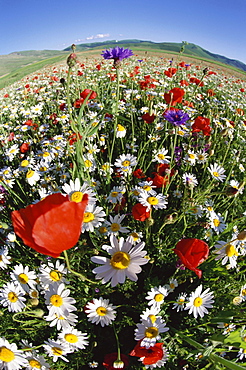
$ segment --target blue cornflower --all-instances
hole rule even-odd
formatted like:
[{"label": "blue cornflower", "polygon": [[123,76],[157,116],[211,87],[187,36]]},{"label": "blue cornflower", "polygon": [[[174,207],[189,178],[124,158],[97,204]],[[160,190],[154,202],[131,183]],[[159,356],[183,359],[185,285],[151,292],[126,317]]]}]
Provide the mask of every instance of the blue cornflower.
[{"label": "blue cornflower", "polygon": [[117,46],[118,47],[108,49],[102,52],[102,54],[101,54],[104,58],[105,59],[113,59],[114,61],[114,65],[116,66],[122,60],[128,58],[133,55],[134,55],[132,51],[133,50],[121,48]]},{"label": "blue cornflower", "polygon": [[180,126],[190,119],[189,115],[183,111],[178,109],[171,109],[173,110],[168,110],[163,114],[164,118],[174,126]]}]

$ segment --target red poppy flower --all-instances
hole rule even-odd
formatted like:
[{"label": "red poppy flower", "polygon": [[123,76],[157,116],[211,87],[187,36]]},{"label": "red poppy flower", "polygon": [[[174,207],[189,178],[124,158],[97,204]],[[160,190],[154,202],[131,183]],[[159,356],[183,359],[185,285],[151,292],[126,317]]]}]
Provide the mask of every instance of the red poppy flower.
[{"label": "red poppy flower", "polygon": [[163,343],[157,343],[153,346],[147,349],[146,347],[141,347],[140,345],[141,341],[139,341],[132,351],[130,353],[131,356],[134,356],[142,358],[142,363],[145,365],[152,365],[156,363],[163,358],[164,352],[163,347],[162,349]]},{"label": "red poppy flower", "polygon": [[177,69],[175,68],[170,67],[170,68],[167,69],[169,70],[164,71],[164,73],[166,76],[171,78],[171,76],[172,78],[175,73],[176,75]]},{"label": "red poppy flower", "polygon": [[142,118],[145,122],[149,124],[154,122],[154,121],[156,117],[154,114],[150,115],[149,113],[146,113],[142,115]]},{"label": "red poppy flower", "polygon": [[184,265],[189,269],[195,272],[198,277],[201,278],[202,274],[201,270],[197,269],[198,264],[199,265],[206,260],[209,254],[209,246],[203,241],[198,239],[190,238],[186,238],[188,239],[183,239],[178,242],[174,250],[174,251],[181,260]]},{"label": "red poppy flower", "polygon": [[88,89],[83,90],[80,94],[80,96],[82,99],[86,99],[86,98],[89,94],[89,98],[87,99],[95,99],[97,97],[97,93],[95,91]]},{"label": "red poppy flower", "polygon": [[198,132],[202,131],[204,135],[205,136],[210,136],[211,130],[210,124],[210,120],[209,118],[201,117],[203,116],[198,116],[195,120],[193,125],[192,126],[192,132]]},{"label": "red poppy flower", "polygon": [[21,144],[20,148],[20,152],[23,153],[25,153],[29,150],[30,146],[28,143],[24,143],[22,144]]},{"label": "red poppy flower", "polygon": [[142,169],[138,169],[134,171],[133,172],[133,176],[139,179],[144,178],[147,176],[143,173]]},{"label": "red poppy flower", "polygon": [[150,217],[150,213],[147,207],[144,206],[140,203],[138,203],[134,205],[132,209],[132,214],[135,220],[144,221]]},{"label": "red poppy flower", "polygon": [[[119,355],[115,352],[116,353],[106,354],[104,358],[103,365],[107,370],[115,370],[116,367],[113,366],[115,361],[117,360],[118,356]],[[121,360],[124,364],[123,367],[119,367],[122,369],[124,369],[128,366],[129,362],[128,356],[125,355],[121,353],[120,356]]]},{"label": "red poppy flower", "polygon": [[64,196],[59,193],[55,193],[48,196],[36,204],[32,204],[22,209],[12,212],[11,217],[15,233],[22,239],[24,243],[38,252],[47,255],[54,257],[58,257],[62,251],[72,248],[77,242],[80,236],[85,209],[88,202],[88,194],[83,194],[81,201],[79,197],[74,201],[69,200],[69,196]]},{"label": "red poppy flower", "polygon": [[164,98],[167,104],[175,106],[177,103],[181,103],[184,95],[185,95],[185,91],[183,89],[179,88],[174,88],[169,91],[169,92],[164,94]]}]

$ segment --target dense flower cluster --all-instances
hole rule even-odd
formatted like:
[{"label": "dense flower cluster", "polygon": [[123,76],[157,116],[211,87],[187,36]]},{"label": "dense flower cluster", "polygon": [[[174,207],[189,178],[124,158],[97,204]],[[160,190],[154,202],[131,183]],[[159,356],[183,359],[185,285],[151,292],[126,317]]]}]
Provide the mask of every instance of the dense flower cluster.
[{"label": "dense flower cluster", "polygon": [[[9,370],[25,368],[31,370],[57,368],[87,369],[101,366],[110,370],[119,368],[142,369],[164,368],[171,369],[191,367],[199,370],[214,362],[223,369],[230,368],[230,360],[245,362],[246,334],[242,315],[246,302],[246,285],[244,272],[246,249],[245,219],[246,215],[245,186],[246,99],[245,94],[245,81],[203,69],[199,66],[157,58],[138,59],[130,49],[118,48],[103,51],[100,58],[80,62],[74,53],[68,60],[68,64],[48,68],[30,76],[0,92],[0,281],[0,312],[2,323],[0,330],[0,368]],[[217,355],[223,349],[226,359]],[[127,63],[118,63],[127,58]]]}]

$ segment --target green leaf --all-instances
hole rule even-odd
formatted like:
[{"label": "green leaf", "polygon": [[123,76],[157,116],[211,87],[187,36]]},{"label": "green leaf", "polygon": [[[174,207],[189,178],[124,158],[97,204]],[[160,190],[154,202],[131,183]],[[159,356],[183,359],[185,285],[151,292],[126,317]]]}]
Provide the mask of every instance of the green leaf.
[{"label": "green leaf", "polygon": [[234,347],[246,349],[246,343],[243,339],[241,335],[241,328],[238,329],[230,333],[229,336],[226,337],[224,341],[225,344],[233,345]]},{"label": "green leaf", "polygon": [[215,363],[219,363],[227,367],[228,369],[233,370],[245,370],[245,368],[235,363],[217,355],[213,354],[211,354],[210,357],[211,361],[213,361]]}]

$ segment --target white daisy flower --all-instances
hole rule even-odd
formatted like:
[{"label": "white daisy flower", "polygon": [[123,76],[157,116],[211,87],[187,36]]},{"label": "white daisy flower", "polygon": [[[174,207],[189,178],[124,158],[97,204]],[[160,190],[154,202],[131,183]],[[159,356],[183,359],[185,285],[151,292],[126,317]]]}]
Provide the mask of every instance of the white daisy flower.
[{"label": "white daisy flower", "polygon": [[119,203],[121,202],[123,195],[125,191],[126,190],[122,187],[114,186],[111,191],[109,195],[106,199],[109,202],[114,204]]},{"label": "white daisy flower", "polygon": [[66,276],[68,272],[66,266],[57,259],[55,263],[53,263],[49,261],[47,265],[42,264],[39,269],[40,273],[38,274],[38,278],[44,290],[48,290],[46,289],[51,285],[62,284],[60,283],[68,284],[69,282],[66,278]]},{"label": "white daisy flower", "polygon": [[121,169],[124,168],[132,167],[136,166],[137,162],[137,157],[134,156],[130,154],[123,154],[115,161],[114,166],[121,168]]},{"label": "white daisy flower", "polygon": [[82,349],[84,349],[89,343],[87,334],[80,331],[72,327],[70,327],[66,329],[63,329],[61,333],[58,334],[58,339],[63,343],[67,344],[72,351]]},{"label": "white daisy flower", "polygon": [[69,346],[57,340],[57,341],[51,340],[53,339],[48,339],[48,341],[44,341],[45,344],[43,345],[44,349],[48,356],[52,357],[53,358],[53,362],[55,362],[59,359],[61,359],[67,362],[69,362],[69,361],[65,356],[69,353],[71,353]]},{"label": "white daisy flower", "polygon": [[69,184],[65,184],[62,186],[62,190],[68,195],[70,200],[72,200],[80,195],[81,200],[84,194],[87,194],[88,196],[88,205],[90,204],[94,204],[96,203],[96,199],[94,191],[91,188],[86,181],[82,186],[79,179],[77,178],[76,177],[75,181],[70,180]]},{"label": "white daisy flower", "polygon": [[207,288],[203,293],[202,290],[202,285],[199,285],[194,292],[192,292],[189,298],[189,302],[187,303],[186,304],[185,310],[189,310],[188,314],[193,314],[196,320],[198,316],[203,317],[205,313],[206,315],[208,312],[207,308],[212,308],[214,302],[213,298],[214,298],[213,292],[209,292],[210,288]]},{"label": "white daisy flower", "polygon": [[17,153],[19,153],[19,148],[18,144],[15,144],[11,146],[5,153],[5,154],[8,158],[11,162],[12,161]]},{"label": "white daisy flower", "polygon": [[234,242],[230,242],[218,241],[216,245],[215,246],[216,249],[215,254],[217,254],[217,256],[214,260],[218,260],[222,259],[222,265],[224,265],[227,263],[229,263],[230,268],[235,268],[237,265],[237,258],[239,254]]},{"label": "white daisy flower", "polygon": [[94,361],[90,362],[88,364],[90,368],[97,368],[98,366],[98,362]]},{"label": "white daisy flower", "polygon": [[0,248],[0,268],[3,269],[7,268],[7,265],[10,264],[11,257],[9,256],[8,255],[8,250],[7,246],[5,246]]},{"label": "white daisy flower", "polygon": [[197,162],[200,163],[206,163],[206,162],[208,158],[208,154],[204,152],[201,150],[201,151],[197,153]]},{"label": "white daisy flower", "polygon": [[227,225],[224,223],[224,219],[223,218],[220,214],[216,214],[215,212],[211,212],[210,215],[210,222],[209,224],[212,229],[218,234],[222,232],[226,229]]},{"label": "white daisy flower", "polygon": [[34,186],[39,181],[40,177],[38,173],[39,172],[37,172],[33,170],[29,169],[26,173],[26,180],[30,186]]},{"label": "white daisy flower", "polygon": [[241,347],[237,355],[237,357],[240,359],[238,360],[242,360],[246,359],[246,349],[242,348]]},{"label": "white daisy flower", "polygon": [[131,243],[135,245],[136,243],[140,243],[140,242],[143,237],[143,233],[142,232],[138,232],[134,231],[130,233],[129,236],[130,238],[131,236]]},{"label": "white daisy flower", "polygon": [[144,258],[147,253],[145,250],[143,250],[145,243],[141,242],[135,246],[132,246],[131,239],[128,237],[125,242],[124,238],[120,238],[118,242],[117,238],[113,235],[112,234],[110,238],[111,246],[105,245],[102,248],[105,250],[111,255],[111,259],[104,257],[98,256],[94,256],[91,258],[92,262],[97,263],[103,265],[96,268],[92,272],[96,274],[96,279],[102,279],[102,284],[104,284],[111,280],[111,287],[115,287],[118,283],[123,284],[126,278],[128,278],[133,281],[137,281],[137,275],[142,270],[140,266],[148,263],[148,259]]},{"label": "white daisy flower", "polygon": [[18,350],[16,343],[11,343],[11,344],[4,338],[0,338],[0,369],[7,370],[18,370],[22,368],[24,367],[22,366],[27,366],[28,363],[23,352],[24,351]]},{"label": "white daisy flower", "polygon": [[93,172],[97,167],[95,160],[92,154],[88,153],[83,156],[84,166],[84,171]]},{"label": "white daisy flower", "polygon": [[230,186],[235,189],[238,190],[238,194],[242,194],[244,190],[244,186],[239,183],[239,182],[235,180],[231,180],[229,183]]},{"label": "white daisy flower", "polygon": [[105,224],[108,228],[108,233],[111,234],[118,234],[118,232],[124,233],[128,233],[130,231],[127,228],[122,226],[121,223],[125,217],[124,213],[123,215],[117,215],[113,217],[109,215],[110,221],[105,220]]},{"label": "white daisy flower", "polygon": [[99,299],[95,298],[93,298],[92,302],[88,302],[86,305],[85,310],[85,314],[86,312],[89,321],[96,324],[96,325],[99,324],[103,327],[109,325],[114,321],[116,316],[116,312],[115,310],[116,306],[114,306],[110,303],[108,299],[103,299],[101,296]]},{"label": "white daisy flower", "polygon": [[141,189],[146,191],[148,193],[152,195],[155,195],[156,194],[155,190],[152,190],[157,187],[151,184],[153,184],[153,181],[142,181],[141,183],[140,181],[138,185],[142,188]]},{"label": "white daisy flower", "polygon": [[100,176],[101,175],[105,177],[111,175],[114,171],[111,164],[108,162],[107,162],[102,165],[101,166],[99,169]]},{"label": "white daisy flower", "polygon": [[240,296],[242,297],[245,302],[246,298],[246,284],[244,284],[241,288],[240,292]]},{"label": "white daisy flower", "polygon": [[85,211],[83,220],[82,229],[82,234],[84,231],[88,231],[93,232],[95,227],[96,228],[97,228],[102,225],[102,224],[105,220],[104,218],[106,215],[106,213],[104,212],[102,207],[99,207],[95,205],[89,204],[88,204]]},{"label": "white daisy flower", "polygon": [[158,162],[156,163],[166,164],[170,163],[170,161],[171,157],[167,155],[168,151],[168,150],[164,148],[159,150],[154,150],[153,155],[154,153],[154,157],[152,161],[153,162]]},{"label": "white daisy flower", "polygon": [[193,165],[191,166],[195,165],[197,158],[197,156],[195,152],[190,150],[188,150],[187,154],[184,159],[184,161],[188,164]]},{"label": "white daisy flower", "polygon": [[225,169],[221,166],[215,163],[216,164],[211,164],[210,167],[207,168],[210,173],[214,179],[219,181],[223,182],[226,177],[226,175],[224,175]]},{"label": "white daisy flower", "polygon": [[177,302],[174,302],[172,309],[176,309],[178,311],[176,312],[183,311],[185,308],[185,303],[187,295],[186,293],[180,293],[176,301]]},{"label": "white daisy flower", "polygon": [[147,293],[146,300],[149,300],[148,305],[151,306],[157,307],[159,308],[164,301],[165,297],[167,297],[168,293],[168,289],[164,286],[159,285],[161,286],[157,287],[154,287]]},{"label": "white daisy flower", "polygon": [[155,345],[156,341],[161,340],[161,338],[160,333],[164,333],[170,329],[166,327],[166,323],[163,321],[161,317],[155,317],[153,321],[153,318],[148,318],[147,320],[143,320],[141,324],[137,324],[137,328],[135,330],[135,335],[134,339],[138,341],[141,341],[140,346],[144,347],[149,348]]},{"label": "white daisy flower", "polygon": [[117,124],[116,131],[116,138],[121,138],[125,137],[126,133],[126,131],[125,127],[120,124]]},{"label": "white daisy flower", "polygon": [[165,286],[163,287],[167,288],[168,292],[168,293],[173,292],[176,287],[178,287],[178,283],[176,279],[172,278],[169,280],[169,284],[165,284]]},{"label": "white daisy flower", "polygon": [[156,194],[149,194],[147,191],[143,190],[140,192],[139,201],[143,206],[144,206],[148,208],[148,210],[150,210],[152,206],[155,209],[163,209],[167,208],[167,205],[166,196],[163,196],[165,195],[154,193]]},{"label": "white daisy flower", "polygon": [[57,314],[59,316],[64,316],[68,315],[69,312],[77,310],[75,306],[72,305],[76,302],[74,298],[69,297],[70,291],[69,289],[65,289],[65,285],[66,284],[62,283],[59,285],[51,285],[49,286],[49,290],[45,291],[45,302],[49,310],[49,315]]},{"label": "white daisy flower", "polygon": [[198,181],[195,175],[193,175],[189,173],[185,173],[182,175],[183,183],[184,185],[190,187],[188,188],[193,188],[198,185]]},{"label": "white daisy flower", "polygon": [[24,297],[25,293],[21,287],[16,285],[12,282],[9,282],[3,286],[0,291],[0,304],[4,306],[4,307],[8,307],[9,312],[19,312],[23,310],[26,306],[24,302],[27,299]]},{"label": "white daisy flower", "polygon": [[142,313],[140,316],[141,320],[144,321],[142,320],[147,320],[149,317],[153,322],[158,316],[159,311],[160,313],[160,306],[150,306],[152,307],[148,308],[144,311]]},{"label": "white daisy flower", "polygon": [[29,293],[30,289],[35,289],[35,287],[37,283],[35,280],[37,277],[35,272],[33,271],[29,271],[29,267],[27,266],[24,267],[21,263],[13,268],[13,272],[11,272],[10,276],[13,282],[17,282],[15,283],[20,286],[25,292]]},{"label": "white daisy flower", "polygon": [[72,326],[74,326],[78,323],[77,317],[79,317],[71,312],[70,312],[65,316],[58,315],[56,314],[44,316],[44,318],[46,321],[50,321],[49,327],[57,326],[57,330],[67,329]]},{"label": "white daisy flower", "polygon": [[36,354],[27,354],[26,359],[28,361],[28,365],[26,365],[26,370],[46,370],[50,369],[50,365],[46,362],[43,356],[35,353]]}]

